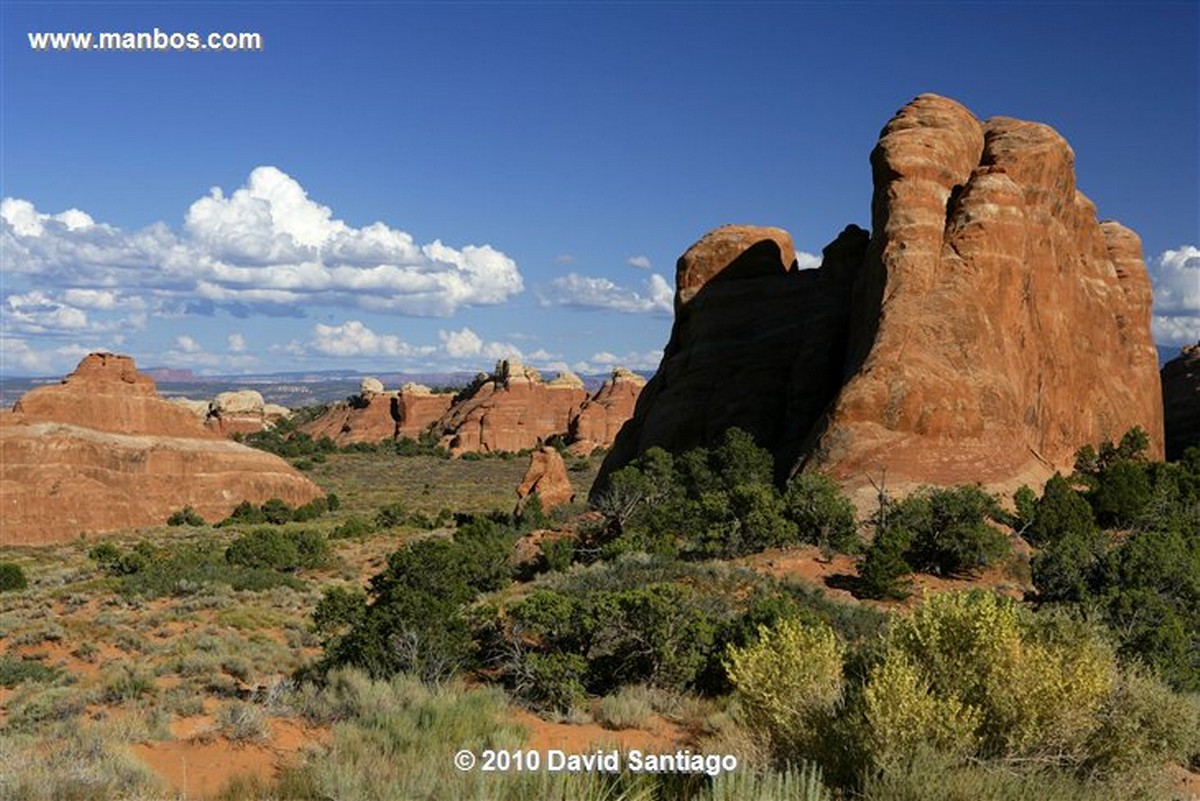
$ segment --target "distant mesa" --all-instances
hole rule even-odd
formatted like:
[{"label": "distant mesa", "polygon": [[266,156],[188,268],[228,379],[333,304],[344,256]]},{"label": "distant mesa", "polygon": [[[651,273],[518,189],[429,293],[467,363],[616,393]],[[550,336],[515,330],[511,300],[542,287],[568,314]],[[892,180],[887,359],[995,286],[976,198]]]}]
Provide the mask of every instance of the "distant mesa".
[{"label": "distant mesa", "polygon": [[657,373],[646,386],[604,463],[595,488],[603,488],[607,475],[654,445],[676,452],[711,443],[730,425],[746,429],[774,453],[780,480],[798,469],[822,469],[853,489],[885,475],[889,488],[979,482],[997,489],[1036,484],[1057,470],[1070,470],[1075,451],[1084,444],[1117,439],[1133,425],[1148,431],[1152,456],[1163,455],[1163,405],[1150,326],[1151,290],[1137,235],[1115,222],[1097,222],[1094,204],[1075,188],[1074,153],[1062,137],[1045,125],[1000,117],[981,122],[955,101],[926,93],[908,104],[886,125],[870,158],[873,172],[872,232],[851,225],[824,249],[820,270],[796,270],[791,240],[782,229],[729,225],[712,231],[690,248],[677,262],[674,326]]},{"label": "distant mesa", "polygon": [[1179,355],[1162,367],[1161,376],[1165,421],[1166,458],[1171,459],[1180,459],[1187,448],[1200,445],[1200,341],[1196,345],[1184,347]]},{"label": "distant mesa", "polygon": [[492,372],[481,373],[457,395],[432,391],[429,387],[407,382],[397,391],[388,391],[378,379],[363,378],[359,394],[332,406],[321,416],[300,427],[300,431],[316,439],[328,437],[340,446],[363,442],[429,437],[451,453],[519,451],[538,447],[555,437],[569,443],[573,453],[585,455],[598,448],[610,446],[620,427],[631,414],[638,394],[646,380],[622,368],[617,368],[594,395],[589,396],[582,379],[567,371],[545,381],[538,371],[514,358],[499,360]]},{"label": "distant mesa", "polygon": [[8,545],[58,542],[83,534],[163,524],[171,513],[189,505],[208,521],[224,518],[242,500],[260,503],[275,497],[297,506],[323,495],[322,490],[278,457],[229,441],[203,423],[188,407],[159,398],[154,380],[138,372],[131,357],[96,352],[84,358],[74,372],[58,385],[40,387],[25,394],[10,411],[0,412],[0,543]]}]

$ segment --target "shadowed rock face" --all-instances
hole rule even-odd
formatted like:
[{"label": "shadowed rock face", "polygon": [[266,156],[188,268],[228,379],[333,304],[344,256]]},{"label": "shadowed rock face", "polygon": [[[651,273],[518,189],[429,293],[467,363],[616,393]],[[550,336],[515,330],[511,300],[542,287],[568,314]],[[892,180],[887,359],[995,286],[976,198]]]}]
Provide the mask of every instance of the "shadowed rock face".
[{"label": "shadowed rock face", "polygon": [[1116,439],[1136,424],[1150,434],[1152,455],[1162,456],[1163,426],[1156,357],[1150,333],[1151,291],[1137,236],[1115,222],[1098,223],[1093,204],[1076,189],[1071,148],[1045,125],[1004,118],[981,122],[959,103],[933,95],[921,95],[888,122],[871,157],[874,185],[871,236],[851,226],[826,251],[819,271],[788,270],[777,229],[738,228],[736,240],[717,228],[680,259],[680,274],[704,242],[726,235],[731,248],[705,248],[718,262],[687,270],[686,292],[677,289],[675,326],[658,372],[643,392],[633,418],[622,431],[597,481],[653,444],[677,451],[712,442],[728,425],[743,427],[774,452],[780,478],[799,468],[821,468],[853,487],[886,471],[889,486],[978,482],[999,488],[1034,482],[1071,465],[1075,450],[1084,444]]},{"label": "shadowed rock face", "polygon": [[1180,355],[1166,364],[1161,371],[1162,390],[1164,399],[1166,454],[1167,459],[1180,459],[1187,448],[1200,445],[1200,342],[1193,346],[1184,347]]},{"label": "shadowed rock face", "polygon": [[137,372],[130,357],[92,353],[61,385],[38,388],[24,395],[11,412],[0,413],[0,544],[35,544],[62,541],[85,533],[163,524],[171,513],[189,504],[209,521],[223,518],[243,499],[259,504],[275,496],[298,506],[322,495],[320,488],[275,456],[230,441],[206,428],[191,410],[158,397],[153,380]]}]

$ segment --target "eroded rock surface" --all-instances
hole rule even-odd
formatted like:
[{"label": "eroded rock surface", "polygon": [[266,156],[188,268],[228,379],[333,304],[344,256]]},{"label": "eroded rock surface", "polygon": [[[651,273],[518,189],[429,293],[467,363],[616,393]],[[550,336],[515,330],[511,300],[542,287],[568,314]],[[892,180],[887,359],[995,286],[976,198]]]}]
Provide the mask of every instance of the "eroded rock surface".
[{"label": "eroded rock surface", "polygon": [[[1084,444],[1117,439],[1135,424],[1149,432],[1153,457],[1163,455],[1162,401],[1150,328],[1151,290],[1137,235],[1115,222],[1097,222],[1094,205],[1075,187],[1074,154],[1061,136],[1045,125],[1001,117],[980,123],[963,105],[935,95],[921,95],[888,122],[871,157],[874,182],[871,235],[851,226],[825,250],[821,269],[791,270],[778,229],[724,228],[710,233],[681,258],[677,272],[676,321],[659,370],[640,396],[634,416],[618,437],[599,479],[654,444],[676,451],[710,442],[730,424],[745,428],[774,453],[780,476],[802,467],[821,468],[851,486],[886,473],[890,487],[978,482],[997,487],[1039,482],[1057,469],[1070,469],[1075,450]],[[697,267],[705,253],[715,260]]]},{"label": "eroded rock surface", "polygon": [[516,490],[518,497],[517,512],[521,513],[529,496],[536,492],[544,511],[572,502],[574,496],[574,491],[571,485],[565,464],[559,452],[554,447],[543,447],[532,452],[530,456],[530,464],[522,481]]},{"label": "eroded rock surface", "polygon": [[479,376],[433,427],[444,447],[456,454],[464,452],[515,451],[536,447],[550,437],[566,433],[571,419],[587,396],[581,380],[573,376],[562,376],[545,383],[537,371],[514,358],[499,361],[493,373]]},{"label": "eroded rock surface", "polygon": [[188,409],[158,397],[154,381],[138,372],[129,356],[91,354],[59,385],[38,388],[24,395],[11,412],[0,413],[0,544],[37,544],[67,540],[82,534],[163,524],[170,514],[188,504],[208,520],[222,519],[242,500],[260,503],[275,497],[297,506],[322,495],[322,490],[278,457],[230,441],[210,430]]},{"label": "eroded rock surface", "polygon": [[646,383],[646,379],[624,368],[616,368],[595,394],[585,400],[570,422],[567,438],[570,451],[577,455],[589,455],[594,449],[611,447],[620,429],[632,415],[638,397]]}]

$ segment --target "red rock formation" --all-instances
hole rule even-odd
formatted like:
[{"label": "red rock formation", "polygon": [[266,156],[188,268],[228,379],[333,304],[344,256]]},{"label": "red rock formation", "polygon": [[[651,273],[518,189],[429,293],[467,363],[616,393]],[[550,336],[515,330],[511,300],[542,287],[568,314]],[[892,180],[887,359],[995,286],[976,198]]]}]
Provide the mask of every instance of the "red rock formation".
[{"label": "red rock formation", "polygon": [[[1156,356],[1150,334],[1150,286],[1136,235],[1114,222],[1097,223],[1093,204],[1074,188],[1073,153],[1062,138],[1047,126],[999,117],[981,124],[961,104],[924,94],[900,111],[885,128],[871,158],[875,182],[870,239],[852,227],[827,249],[818,271],[786,271],[786,248],[766,230],[716,254],[733,261],[693,268],[686,253],[679,266],[689,293],[677,292],[677,319],[659,372],[641,395],[634,417],[618,438],[600,477],[652,444],[678,450],[709,442],[727,425],[740,425],[774,451],[781,476],[798,466],[822,468],[853,486],[886,471],[890,487],[979,481],[996,487],[1038,482],[1056,469],[1069,469],[1077,447],[1117,438],[1135,424],[1149,432],[1152,456],[1162,456],[1163,428]],[[697,287],[691,276],[710,276]]]},{"label": "red rock formation", "polygon": [[327,437],[340,446],[358,443],[375,443],[396,438],[399,416],[396,393],[385,391],[381,382],[373,378],[364,378],[360,384],[360,393],[344,401],[332,404],[324,414],[301,426],[298,430],[317,440]]},{"label": "red rock formation", "polygon": [[563,459],[554,447],[543,447],[531,453],[530,464],[521,483],[516,490],[518,497],[517,512],[520,513],[530,495],[536,492],[545,511],[569,503],[574,499],[574,491],[571,485]]},{"label": "red rock formation", "polygon": [[524,366],[515,358],[499,362],[493,374],[479,376],[458,401],[432,427],[440,435],[442,446],[456,454],[469,451],[514,451],[535,447],[552,435],[562,435],[568,430],[570,419],[587,396],[582,383],[576,376],[562,376],[544,383],[536,370]]},{"label": "red rock formation", "polygon": [[1180,459],[1187,448],[1200,445],[1200,343],[1183,348],[1179,356],[1164,365],[1161,372],[1161,378],[1165,418],[1166,458],[1171,459]]},{"label": "red rock formation", "polygon": [[397,394],[397,426],[396,433],[398,437],[416,439],[448,411],[454,399],[454,395],[447,393],[434,393],[426,386],[414,383],[405,383]]},{"label": "red rock formation", "polygon": [[0,413],[0,544],[36,544],[68,540],[80,534],[162,524],[172,512],[189,504],[208,520],[223,519],[242,499],[261,503],[275,496],[297,506],[322,495],[322,490],[278,457],[231,442],[210,431],[187,409],[159,398],[153,380],[138,373],[129,357],[92,353],[61,385],[38,388],[24,395],[11,412]]},{"label": "red rock formation", "polygon": [[624,368],[616,368],[596,393],[585,401],[570,422],[567,439],[571,453],[585,456],[597,448],[611,446],[622,425],[632,416],[637,398],[646,383],[644,378]]}]

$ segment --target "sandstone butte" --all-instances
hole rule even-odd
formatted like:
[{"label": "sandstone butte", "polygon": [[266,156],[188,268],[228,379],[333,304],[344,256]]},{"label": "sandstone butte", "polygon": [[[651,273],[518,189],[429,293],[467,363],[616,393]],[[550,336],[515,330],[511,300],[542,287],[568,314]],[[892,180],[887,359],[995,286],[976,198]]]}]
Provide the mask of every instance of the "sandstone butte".
[{"label": "sandstone butte", "polygon": [[1047,125],[1000,117],[981,122],[956,101],[925,93],[906,105],[884,128],[870,158],[874,184],[870,233],[850,225],[824,250],[820,269],[798,270],[789,236],[782,229],[726,225],[707,234],[677,261],[675,322],[659,368],[640,396],[633,416],[617,437],[592,492],[601,491],[607,475],[653,445],[677,451],[712,442],[728,426],[743,427],[774,453],[780,480],[800,469],[825,470],[861,497],[873,479],[900,493],[921,484],[981,483],[1000,492],[1041,482],[1056,470],[1070,470],[1075,451],[1084,444],[1117,439],[1133,425],[1149,433],[1151,456],[1163,456],[1163,406],[1150,327],[1151,289],[1138,236],[1116,222],[1098,222],[1094,204],[1075,187],[1074,154],[1064,139]]},{"label": "sandstone butte", "polygon": [[1165,448],[1167,459],[1179,459],[1187,448],[1200,445],[1200,343],[1182,348],[1181,354],[1162,367],[1161,376],[1165,421]]},{"label": "sandstone butte", "polygon": [[413,383],[406,384],[398,391],[387,391],[377,378],[365,378],[361,381],[359,394],[341,402],[333,404],[324,414],[299,428],[314,439],[330,438],[339,446],[361,443],[372,443],[399,437],[415,438],[448,410],[453,399],[451,394],[432,393],[428,387]]},{"label": "sandstone butte", "polygon": [[432,427],[442,446],[454,454],[466,452],[515,451],[537,447],[551,436],[567,432],[572,418],[587,397],[582,381],[572,374],[561,375],[545,383],[538,372],[515,358],[499,361],[492,374],[480,374],[446,413]]},{"label": "sandstone butte", "polygon": [[10,411],[0,412],[0,545],[37,544],[68,540],[81,534],[163,524],[170,514],[188,504],[207,520],[222,519],[243,499],[259,503],[275,497],[297,506],[322,495],[322,490],[278,457],[240,445],[205,427],[189,408],[159,398],[153,379],[139,373],[130,357],[96,352],[86,357],[60,385],[40,387],[24,395]]},{"label": "sandstone butte", "polygon": [[544,511],[572,502],[574,498],[574,492],[562,457],[554,447],[544,446],[530,453],[530,463],[522,482],[517,488],[518,502],[515,510],[519,514],[523,510],[529,496],[536,492]]},{"label": "sandstone butte", "polygon": [[586,456],[598,448],[611,446],[622,426],[632,415],[638,397],[646,383],[646,379],[626,369],[618,367],[613,370],[610,378],[605,381],[595,394],[584,401],[570,421],[566,439],[573,454]]}]

